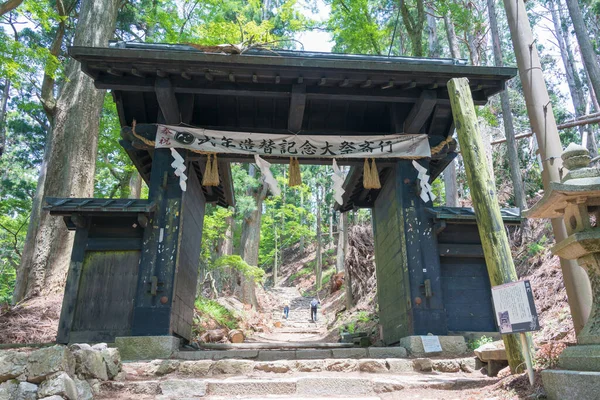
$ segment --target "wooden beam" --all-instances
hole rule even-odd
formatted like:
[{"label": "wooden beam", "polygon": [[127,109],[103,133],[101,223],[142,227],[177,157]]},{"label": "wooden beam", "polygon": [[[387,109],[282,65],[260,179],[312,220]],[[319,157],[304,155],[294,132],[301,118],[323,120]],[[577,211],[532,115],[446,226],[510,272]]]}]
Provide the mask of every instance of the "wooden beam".
[{"label": "wooden beam", "polygon": [[425,123],[433,111],[437,101],[437,95],[435,91],[426,91],[428,90],[422,92],[419,98],[412,108],[404,122],[404,127],[403,132],[409,134],[415,134],[420,133],[421,128],[425,125]]},{"label": "wooden beam", "polygon": [[293,85],[292,90],[288,120],[288,130],[294,133],[298,133],[301,129],[306,105],[306,85]]},{"label": "wooden beam", "polygon": [[157,78],[155,82],[155,90],[158,103],[167,124],[175,125],[180,123],[181,121],[180,113],[178,104],[173,87],[169,79],[163,78]]},{"label": "wooden beam", "polygon": [[[468,183],[470,189],[480,237],[485,257],[487,269],[490,281],[492,287],[517,281],[518,279],[500,209],[496,189],[491,185],[492,181],[489,169],[475,111],[467,78],[453,78],[448,83],[448,90],[450,95],[453,116],[456,126]],[[511,370],[515,371],[524,362],[523,353],[517,335],[503,335],[507,356]]]},{"label": "wooden beam", "polygon": [[180,107],[181,122],[186,124],[191,125],[193,117],[193,111],[194,107],[195,95],[191,94],[179,94],[176,96],[178,99],[178,103]]}]

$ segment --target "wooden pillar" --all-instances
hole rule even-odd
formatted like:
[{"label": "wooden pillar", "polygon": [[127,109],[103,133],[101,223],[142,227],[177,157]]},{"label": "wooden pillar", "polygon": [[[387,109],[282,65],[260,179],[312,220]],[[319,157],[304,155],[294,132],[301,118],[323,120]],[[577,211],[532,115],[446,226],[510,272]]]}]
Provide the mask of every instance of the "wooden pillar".
[{"label": "wooden pillar", "polygon": [[[188,187],[185,193],[180,189],[179,180],[171,164],[173,160],[170,149],[155,149],[153,158],[148,198],[156,204],[156,210],[149,220],[144,235],[132,325],[132,336],[169,335],[175,333],[187,339],[190,338],[197,279],[197,273],[203,222],[205,201],[200,184],[200,178],[195,175],[193,169],[188,168]],[[181,121],[181,115],[177,98],[168,79],[156,79],[155,90],[160,108],[158,122],[177,126]],[[186,154],[180,150],[181,155],[186,159]]]},{"label": "wooden pillar", "polygon": [[[489,170],[484,148],[479,129],[474,105],[467,78],[454,78],[449,81],[448,88],[453,115],[472,199],[491,285],[496,286],[518,280],[503,222],[493,180]],[[517,367],[524,362],[518,335],[502,335],[512,372],[517,372]]]}]

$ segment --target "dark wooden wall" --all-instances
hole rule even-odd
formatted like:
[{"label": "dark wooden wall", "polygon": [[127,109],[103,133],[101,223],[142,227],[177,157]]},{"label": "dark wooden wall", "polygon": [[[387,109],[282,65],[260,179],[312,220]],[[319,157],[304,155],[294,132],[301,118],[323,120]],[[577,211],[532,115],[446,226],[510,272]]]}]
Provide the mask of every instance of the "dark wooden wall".
[{"label": "dark wooden wall", "polygon": [[85,225],[77,229],[62,307],[57,339],[58,343],[79,342],[112,342],[116,336],[128,336],[131,332],[131,323],[141,250],[141,241],[143,230],[139,225],[136,216],[96,216],[85,219]]},{"label": "dark wooden wall", "polygon": [[199,260],[200,256],[205,206],[205,201],[199,178],[193,167],[188,170],[187,190],[183,195],[182,201],[180,227],[180,244],[176,271],[171,320],[171,328],[173,332],[189,340],[191,336],[192,324],[196,294]]},{"label": "dark wooden wall", "polygon": [[493,332],[498,331],[495,323],[491,298],[491,288],[489,278],[477,227],[474,223],[460,224],[448,223],[445,229],[440,233],[438,237],[442,275],[442,282],[444,302],[447,311],[448,327],[449,331],[458,331]]}]

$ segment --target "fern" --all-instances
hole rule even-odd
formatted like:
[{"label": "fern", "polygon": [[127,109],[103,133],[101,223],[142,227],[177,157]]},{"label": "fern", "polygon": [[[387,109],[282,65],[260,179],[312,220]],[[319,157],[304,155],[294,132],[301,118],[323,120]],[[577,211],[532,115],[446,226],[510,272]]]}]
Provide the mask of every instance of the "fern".
[{"label": "fern", "polygon": [[265,280],[265,271],[255,266],[252,266],[247,263],[238,255],[225,255],[227,256],[222,256],[215,260],[210,269],[213,270],[217,269],[221,269],[225,267],[229,267],[233,268],[245,276],[252,279],[256,282],[261,283]]}]

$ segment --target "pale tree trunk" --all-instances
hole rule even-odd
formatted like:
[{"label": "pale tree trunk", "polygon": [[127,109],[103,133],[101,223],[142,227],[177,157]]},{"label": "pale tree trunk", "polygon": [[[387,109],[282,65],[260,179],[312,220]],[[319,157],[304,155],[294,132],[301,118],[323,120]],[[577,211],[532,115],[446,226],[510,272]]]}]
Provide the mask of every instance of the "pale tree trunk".
[{"label": "pale tree trunk", "polygon": [[438,39],[437,32],[437,22],[436,17],[433,16],[434,11],[431,7],[427,7],[427,23],[428,43],[428,47],[429,57],[436,58],[440,56]]},{"label": "pale tree trunk", "polygon": [[1,158],[6,148],[6,131],[5,127],[6,113],[7,104],[10,93],[10,89],[11,83],[9,79],[5,79],[2,97],[0,104],[0,156]]},{"label": "pale tree trunk", "polygon": [[344,279],[345,291],[345,295],[346,309],[349,310],[353,307],[354,304],[352,290],[352,282],[351,275],[349,269],[345,267],[347,259],[346,257],[348,253],[348,238],[350,227],[348,221],[348,212],[343,214],[344,221],[343,222],[344,227],[343,236],[343,242],[344,246],[343,250],[344,258],[344,268],[345,272]]},{"label": "pale tree trunk", "polygon": [[[585,114],[585,97],[583,91],[583,86],[576,68],[573,53],[571,49],[569,34],[566,30],[566,20],[558,14],[557,7],[562,8],[559,0],[555,5],[554,1],[550,1],[551,14],[556,34],[556,38],[565,70],[567,81],[575,112],[575,116],[579,117]],[[589,150],[592,157],[596,156],[598,151],[591,126],[586,126],[582,125],[578,127],[580,134],[582,143],[585,143],[587,149]],[[561,22],[565,22],[564,26]]]},{"label": "pale tree trunk", "polygon": [[[262,205],[267,193],[267,185],[263,184],[258,188],[249,192],[255,201],[256,208],[245,216],[243,220],[241,238],[241,256],[245,262],[252,266],[258,266],[259,249],[260,239],[260,231],[262,216]],[[246,277],[240,273],[241,289],[240,300],[247,304],[252,304],[255,309],[257,306],[257,301],[255,293],[255,282],[251,279]],[[249,165],[249,175],[254,177],[255,169],[253,164]]]},{"label": "pale tree trunk", "polygon": [[[502,113],[502,117],[504,122],[504,126],[511,178],[513,185],[516,206],[522,211],[527,208],[526,199],[521,171],[514,129],[511,107],[507,90],[505,90],[500,93]],[[502,49],[498,29],[495,0],[487,0],[488,11],[493,48],[494,59],[495,65],[499,67],[503,66]]]},{"label": "pale tree trunk", "polygon": [[[305,238],[303,234],[300,238],[299,249],[301,255],[304,254],[305,248]],[[300,208],[304,210],[304,196],[303,191],[300,191]],[[301,219],[302,226],[303,225],[305,225],[305,221],[304,214],[302,214]]]},{"label": "pale tree trunk", "polygon": [[347,213],[340,213],[340,216],[338,218],[338,240],[336,252],[336,274],[344,270],[345,255],[344,251],[345,247],[344,241],[345,233],[344,233],[347,228],[344,223],[347,223]]},{"label": "pale tree trunk", "polygon": [[[79,63],[71,59],[67,65],[65,82],[59,98],[55,102],[45,98],[45,109],[51,113],[52,128],[46,149],[33,209],[20,267],[18,273],[14,296],[15,303],[27,296],[61,291],[64,285],[70,258],[73,236],[66,228],[61,218],[50,217],[48,213],[40,210],[42,197],[89,197],[93,195],[95,166],[100,115],[105,92],[96,89],[92,79],[81,72]],[[73,45],[100,47],[105,46],[114,33],[118,8],[120,1],[114,0],[84,0],[79,11],[79,19],[74,36]]]},{"label": "pale tree trunk", "polygon": [[142,179],[140,175],[137,171],[133,171],[133,172],[129,180],[129,196],[130,198],[139,199],[141,195],[142,181]]},{"label": "pale tree trunk", "polygon": [[453,23],[451,17],[450,13],[447,13],[444,17],[444,22],[446,30],[447,37],[449,44],[451,56],[452,58],[459,59],[463,57],[460,53],[460,50]]},{"label": "pale tree trunk", "polygon": [[322,245],[321,214],[320,203],[321,201],[320,196],[321,190],[321,186],[317,186],[316,206],[317,210],[317,228],[316,232],[317,238],[316,266],[316,272],[315,270],[316,280],[316,289],[317,291],[321,289],[322,269],[322,254],[321,256],[322,249]]},{"label": "pale tree trunk", "polygon": [[[457,164],[455,160],[452,160],[448,165],[444,171],[443,174],[445,193],[445,205],[449,207],[458,207],[457,175],[456,170]],[[457,59],[463,58],[460,52],[459,46],[450,13],[444,14],[444,22],[446,30],[447,39],[449,44],[451,57]]]},{"label": "pale tree trunk", "polygon": [[600,93],[600,66],[597,61],[595,53],[579,6],[578,0],[566,0],[566,2],[573,25],[575,33],[580,49],[584,65],[590,79],[594,93],[598,97]]},{"label": "pale tree trunk", "polygon": [[475,44],[476,38],[470,30],[467,30],[466,35],[467,46],[469,51],[469,55],[471,63],[474,66],[479,66],[480,62],[480,57],[476,43]]},{"label": "pale tree trunk", "polygon": [[273,223],[275,247],[274,263],[273,268],[273,286],[277,285],[278,277],[278,230],[275,221],[275,217],[273,217]]},{"label": "pale tree trunk", "polygon": [[445,191],[445,205],[448,207],[458,207],[457,175],[456,172],[456,161],[452,160],[448,165],[444,171],[443,176]]},{"label": "pale tree trunk", "polygon": [[329,224],[328,228],[329,234],[329,244],[332,244],[334,239],[333,224],[333,212],[330,210],[333,210],[333,205],[334,207],[333,203],[330,208],[329,217]]}]

